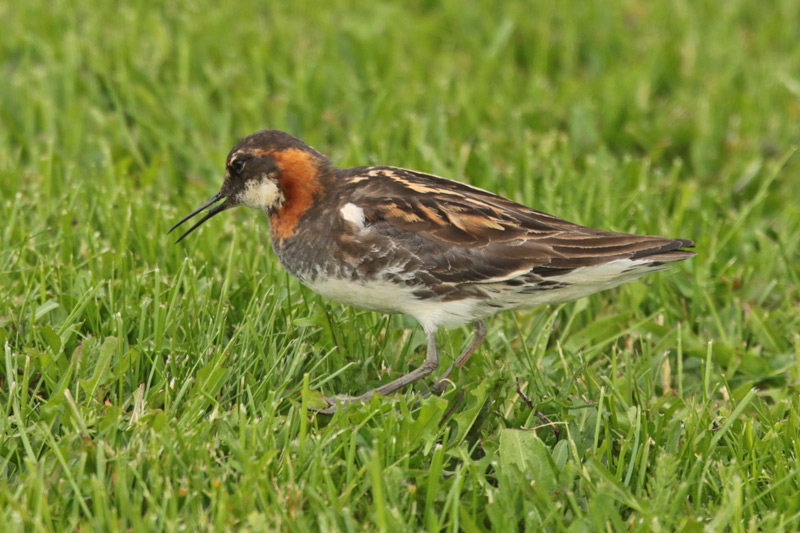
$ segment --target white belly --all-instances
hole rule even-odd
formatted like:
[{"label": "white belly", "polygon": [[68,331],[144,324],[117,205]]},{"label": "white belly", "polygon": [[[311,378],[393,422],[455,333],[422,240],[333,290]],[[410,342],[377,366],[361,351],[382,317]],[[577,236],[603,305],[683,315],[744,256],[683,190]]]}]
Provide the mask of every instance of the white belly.
[{"label": "white belly", "polygon": [[445,302],[428,299],[420,299],[413,295],[412,288],[384,281],[373,281],[367,282],[332,279],[304,283],[315,292],[327,298],[349,305],[368,310],[386,313],[398,313],[410,315],[418,321],[426,331],[435,331],[438,327],[445,326],[451,327],[465,324],[475,320],[476,304],[481,300],[473,299],[465,299]]},{"label": "white belly", "polygon": [[508,310],[572,301],[594,293],[615,287],[661,268],[646,267],[649,261],[624,259],[610,262],[602,265],[578,268],[566,274],[547,277],[546,281],[564,283],[562,287],[536,289],[535,284],[519,286],[510,286],[502,282],[482,283],[476,284],[488,297],[445,301],[429,298],[419,298],[413,294],[415,288],[385,281],[355,281],[331,278],[324,279],[318,278],[313,282],[303,282],[313,291],[327,298],[363,309],[387,313],[400,313],[412,316],[428,331],[434,331],[442,326],[452,327],[458,326]]}]

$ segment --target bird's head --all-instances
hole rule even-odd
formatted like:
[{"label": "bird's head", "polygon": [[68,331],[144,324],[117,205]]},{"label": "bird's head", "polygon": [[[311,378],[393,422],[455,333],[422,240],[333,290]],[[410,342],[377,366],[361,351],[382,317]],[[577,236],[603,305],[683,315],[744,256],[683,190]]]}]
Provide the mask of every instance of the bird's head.
[{"label": "bird's head", "polygon": [[318,185],[319,174],[331,165],[327,158],[299,139],[279,130],[264,130],[246,137],[236,144],[227,157],[225,178],[221,190],[207,202],[183,218],[168,231],[171,232],[188,220],[207,209],[206,214],[177,240],[179,242],[206,221],[221,212],[241,205],[261,210],[273,215],[289,204],[309,204]]}]

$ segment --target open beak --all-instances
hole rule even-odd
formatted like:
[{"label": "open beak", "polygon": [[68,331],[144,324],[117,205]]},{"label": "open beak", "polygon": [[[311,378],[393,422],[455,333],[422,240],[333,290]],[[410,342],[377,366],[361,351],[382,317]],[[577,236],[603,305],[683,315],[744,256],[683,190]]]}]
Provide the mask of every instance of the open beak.
[{"label": "open beak", "polygon": [[[202,224],[209,219],[218,214],[232,207],[231,203],[227,201],[215,206],[208,211],[205,216],[196,223],[177,240],[176,244],[178,243]],[[218,192],[211,199],[176,223],[168,232],[168,234],[177,228],[185,222],[217,202],[226,198],[225,196]]]}]

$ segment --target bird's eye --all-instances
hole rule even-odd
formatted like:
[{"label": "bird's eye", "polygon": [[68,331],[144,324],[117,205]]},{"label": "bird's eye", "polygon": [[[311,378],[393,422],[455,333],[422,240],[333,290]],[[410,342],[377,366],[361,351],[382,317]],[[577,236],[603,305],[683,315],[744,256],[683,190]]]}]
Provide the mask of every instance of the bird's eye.
[{"label": "bird's eye", "polygon": [[246,161],[243,159],[235,159],[230,162],[229,166],[233,174],[239,175],[243,171]]}]

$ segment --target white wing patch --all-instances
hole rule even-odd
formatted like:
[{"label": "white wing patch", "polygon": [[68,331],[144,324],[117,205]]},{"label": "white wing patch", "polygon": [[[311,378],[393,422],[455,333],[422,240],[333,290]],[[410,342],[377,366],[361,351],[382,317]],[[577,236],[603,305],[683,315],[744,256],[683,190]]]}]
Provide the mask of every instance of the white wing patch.
[{"label": "white wing patch", "polygon": [[345,221],[353,224],[360,230],[364,228],[365,224],[365,217],[363,209],[352,203],[346,203],[340,210],[340,214]]}]

